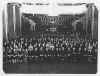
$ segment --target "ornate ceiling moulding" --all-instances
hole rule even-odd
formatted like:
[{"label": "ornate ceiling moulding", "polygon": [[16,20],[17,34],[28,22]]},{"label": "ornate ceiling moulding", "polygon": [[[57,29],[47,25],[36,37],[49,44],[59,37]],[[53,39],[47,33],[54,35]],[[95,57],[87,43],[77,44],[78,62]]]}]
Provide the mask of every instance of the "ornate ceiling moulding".
[{"label": "ornate ceiling moulding", "polygon": [[25,5],[49,5],[51,3],[30,3],[26,2],[28,3],[23,2],[22,4]]}]

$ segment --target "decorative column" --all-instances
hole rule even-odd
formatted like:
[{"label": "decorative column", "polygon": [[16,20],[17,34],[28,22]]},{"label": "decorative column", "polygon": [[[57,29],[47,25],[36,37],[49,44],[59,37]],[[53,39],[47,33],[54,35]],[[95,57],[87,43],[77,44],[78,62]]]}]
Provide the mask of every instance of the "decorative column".
[{"label": "decorative column", "polygon": [[92,4],[92,17],[91,28],[92,34],[92,38],[93,40],[94,32],[94,25],[95,27],[94,22],[94,6]]},{"label": "decorative column", "polygon": [[7,5],[5,5],[2,13],[3,15],[3,38],[4,40],[8,40],[8,20],[7,9]]},{"label": "decorative column", "polygon": [[20,10],[20,6],[22,6],[18,3],[8,3],[7,6],[7,11],[8,21],[7,19],[8,23],[7,27],[8,25],[8,31],[9,29],[8,34],[8,38],[16,38],[21,32],[21,19],[20,15],[21,17]]},{"label": "decorative column", "polygon": [[90,4],[88,4],[88,26],[90,26],[86,29],[89,30],[90,28],[91,32],[89,33],[92,39],[98,39],[98,10],[97,10],[95,5],[92,3]]},{"label": "decorative column", "polygon": [[93,5],[92,8],[92,29],[91,27],[92,33],[92,39],[94,39],[98,40],[98,11],[95,5]]}]

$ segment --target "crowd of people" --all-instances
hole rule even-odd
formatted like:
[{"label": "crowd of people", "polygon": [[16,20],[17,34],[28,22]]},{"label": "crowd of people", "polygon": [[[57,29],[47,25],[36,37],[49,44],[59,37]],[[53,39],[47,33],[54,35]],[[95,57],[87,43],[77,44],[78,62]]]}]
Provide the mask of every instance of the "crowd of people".
[{"label": "crowd of people", "polygon": [[89,39],[85,39],[79,38],[81,39],[77,38],[79,39],[64,36],[64,35],[60,37],[56,36],[48,36],[40,35],[40,37],[34,37],[30,38],[20,37],[21,38],[5,41],[3,43],[3,51],[4,63],[10,64],[14,64],[16,63],[20,64],[25,63],[34,63],[47,62],[51,63],[49,62],[76,62],[80,63],[81,61],[84,62],[90,62],[95,63],[97,58],[97,56],[98,44],[96,40]]}]

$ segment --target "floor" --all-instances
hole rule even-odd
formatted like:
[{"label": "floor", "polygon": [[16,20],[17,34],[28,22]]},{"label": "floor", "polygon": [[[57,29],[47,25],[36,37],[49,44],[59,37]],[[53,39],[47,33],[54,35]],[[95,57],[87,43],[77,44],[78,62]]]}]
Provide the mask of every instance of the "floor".
[{"label": "floor", "polygon": [[87,64],[73,63],[39,63],[35,64],[37,63],[34,63],[30,64],[11,64],[5,65],[3,69],[4,69],[4,72],[9,73],[31,73],[35,74],[33,73],[38,74],[49,74],[47,73],[52,74],[57,74],[55,73],[60,74],[96,74],[97,70],[97,65],[96,64],[92,64],[88,63]]}]

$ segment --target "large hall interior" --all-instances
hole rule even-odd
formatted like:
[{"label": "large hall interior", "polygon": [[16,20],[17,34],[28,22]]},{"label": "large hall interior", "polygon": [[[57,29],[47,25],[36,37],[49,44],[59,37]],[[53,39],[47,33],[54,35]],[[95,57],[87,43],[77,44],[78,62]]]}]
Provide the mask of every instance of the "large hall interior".
[{"label": "large hall interior", "polygon": [[34,3],[36,2],[31,3],[27,3],[23,2],[24,3],[7,3],[3,11],[3,69],[5,73],[39,73],[39,74],[43,73],[64,74],[93,74],[97,73],[98,42],[98,11],[96,6],[92,3],[74,3],[76,4],[68,3]]}]

